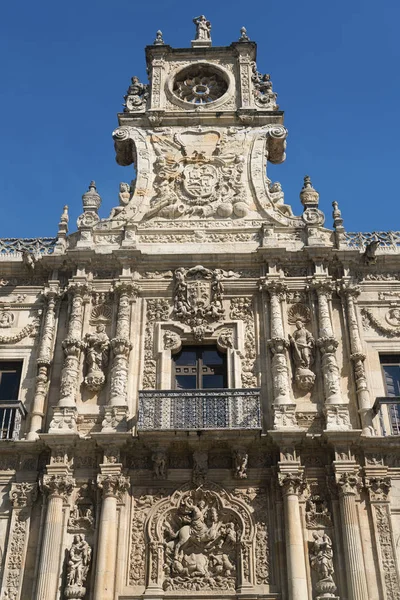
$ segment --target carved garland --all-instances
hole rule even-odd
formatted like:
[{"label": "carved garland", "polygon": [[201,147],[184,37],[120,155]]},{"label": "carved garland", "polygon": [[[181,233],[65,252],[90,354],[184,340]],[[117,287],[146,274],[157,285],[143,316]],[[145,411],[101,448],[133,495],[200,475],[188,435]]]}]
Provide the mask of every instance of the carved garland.
[{"label": "carved garland", "polygon": [[31,335],[36,335],[39,324],[38,322],[38,318],[36,318],[35,322],[27,325],[24,327],[17,333],[13,335],[5,336],[0,336],[0,344],[14,344]]},{"label": "carved garland", "polygon": [[387,327],[380,322],[372,313],[372,312],[365,308],[361,308],[361,312],[363,319],[367,321],[377,330],[385,335],[389,337],[400,337],[400,327]]}]

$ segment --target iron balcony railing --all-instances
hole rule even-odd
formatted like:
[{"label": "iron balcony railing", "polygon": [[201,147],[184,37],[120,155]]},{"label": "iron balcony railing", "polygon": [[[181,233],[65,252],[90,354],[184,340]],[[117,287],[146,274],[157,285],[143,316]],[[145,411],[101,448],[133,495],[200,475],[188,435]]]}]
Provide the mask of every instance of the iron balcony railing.
[{"label": "iron balcony railing", "polygon": [[139,392],[139,410],[138,429],[143,431],[160,430],[241,429],[261,429],[260,420],[260,389],[215,389],[213,390],[189,390],[143,391]]},{"label": "iron balcony railing", "polygon": [[382,436],[400,436],[400,396],[393,396],[391,397],[377,397],[374,404],[373,409],[374,413],[379,415],[379,419]]},{"label": "iron balcony railing", "polygon": [[22,420],[27,414],[25,407],[19,400],[0,400],[0,440],[18,440],[20,437],[20,432]]}]

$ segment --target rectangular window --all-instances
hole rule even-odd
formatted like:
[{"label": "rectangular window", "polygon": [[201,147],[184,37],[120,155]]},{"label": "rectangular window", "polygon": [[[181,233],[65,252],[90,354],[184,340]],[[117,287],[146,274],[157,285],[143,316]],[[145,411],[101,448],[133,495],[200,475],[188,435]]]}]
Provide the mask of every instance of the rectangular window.
[{"label": "rectangular window", "polygon": [[174,368],[174,389],[212,389],[225,388],[227,384],[226,356],[220,352],[216,346],[186,346],[177,354],[173,356]]},{"label": "rectangular window", "polygon": [[[20,385],[22,366],[22,361],[0,361],[0,439],[7,439],[11,438],[14,431],[15,421],[17,411],[16,402],[18,400]],[[12,406],[15,402],[15,407]]]},{"label": "rectangular window", "polygon": [[[383,353],[380,357],[380,361],[382,368],[384,378],[385,390],[385,395],[388,397],[393,397],[397,396],[400,397],[400,355],[389,354],[385,355]],[[400,435],[400,404],[389,404],[388,406],[390,421],[391,419],[392,433],[395,435]]]}]

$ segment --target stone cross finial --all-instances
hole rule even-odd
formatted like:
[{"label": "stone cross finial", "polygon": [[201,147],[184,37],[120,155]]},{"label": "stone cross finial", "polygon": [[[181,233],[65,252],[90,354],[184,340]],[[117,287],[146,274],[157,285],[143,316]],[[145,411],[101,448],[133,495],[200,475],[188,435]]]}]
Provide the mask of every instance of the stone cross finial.
[{"label": "stone cross finial", "polygon": [[246,28],[243,26],[240,30],[241,35],[240,36],[239,41],[241,42],[245,42],[250,41],[250,38],[248,37]]},{"label": "stone cross finial", "polygon": [[165,42],[164,41],[162,35],[162,31],[160,30],[159,29],[156,33],[156,37],[153,43],[153,45],[164,45]]}]

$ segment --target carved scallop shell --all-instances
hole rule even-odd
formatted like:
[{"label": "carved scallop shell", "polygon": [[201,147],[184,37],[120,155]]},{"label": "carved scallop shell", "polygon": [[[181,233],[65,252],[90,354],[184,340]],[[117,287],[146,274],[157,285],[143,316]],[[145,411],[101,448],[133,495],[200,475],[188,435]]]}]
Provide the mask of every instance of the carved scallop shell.
[{"label": "carved scallop shell", "polygon": [[112,309],[110,305],[106,304],[101,304],[94,307],[91,312],[90,324],[95,324],[99,323],[110,322],[112,317]]},{"label": "carved scallop shell", "polygon": [[305,323],[310,323],[310,309],[302,303],[296,303],[291,305],[288,311],[288,324],[294,324],[299,320]]}]

